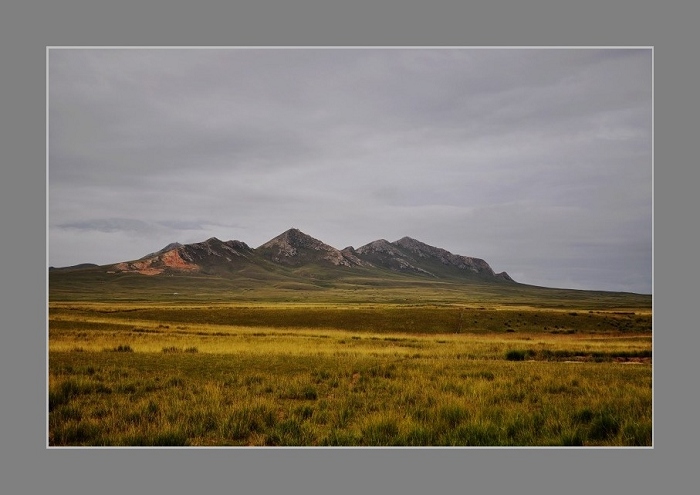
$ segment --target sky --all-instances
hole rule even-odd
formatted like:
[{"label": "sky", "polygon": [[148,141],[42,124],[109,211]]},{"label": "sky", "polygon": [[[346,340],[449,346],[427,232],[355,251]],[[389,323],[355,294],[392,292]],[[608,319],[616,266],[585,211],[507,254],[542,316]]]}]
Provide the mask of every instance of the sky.
[{"label": "sky", "polygon": [[254,248],[292,227],[339,249],[408,236],[457,254],[485,259],[496,272],[505,271],[518,282],[549,287],[652,293],[653,229],[652,49],[511,48],[230,48],[49,48],[47,65],[47,226],[49,267],[85,263],[107,264],[139,258],[172,242],[193,243],[209,239],[240,240]]}]

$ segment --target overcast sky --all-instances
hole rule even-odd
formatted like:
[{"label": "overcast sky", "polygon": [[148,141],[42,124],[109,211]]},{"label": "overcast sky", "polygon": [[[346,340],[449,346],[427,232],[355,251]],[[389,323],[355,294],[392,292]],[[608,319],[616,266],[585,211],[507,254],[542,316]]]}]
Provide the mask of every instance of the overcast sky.
[{"label": "overcast sky", "polygon": [[139,258],[172,242],[198,242],[214,236],[222,240],[236,239],[256,247],[293,226],[339,249],[383,238],[392,242],[406,235],[457,254],[483,258],[498,272],[506,271],[518,282],[545,286],[652,293],[652,49],[231,49],[50,49],[48,57],[48,260],[50,267],[84,263],[106,264]]}]

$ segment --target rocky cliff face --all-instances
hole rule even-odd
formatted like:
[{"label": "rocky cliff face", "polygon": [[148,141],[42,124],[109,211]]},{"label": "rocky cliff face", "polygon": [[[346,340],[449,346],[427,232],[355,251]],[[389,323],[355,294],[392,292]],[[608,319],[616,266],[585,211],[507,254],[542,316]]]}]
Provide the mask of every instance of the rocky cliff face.
[{"label": "rocky cliff face", "polygon": [[360,258],[376,266],[381,266],[393,270],[405,272],[412,272],[434,276],[433,274],[426,270],[415,265],[415,260],[404,251],[394,244],[382,239],[369,243],[357,249],[356,252]]},{"label": "rocky cliff face", "polygon": [[252,254],[253,250],[246,244],[240,241],[232,240],[224,242],[214,237],[203,242],[181,246],[178,250],[183,258],[189,261],[194,262],[212,257],[223,259],[231,261],[236,257],[246,257]]},{"label": "rocky cliff face", "polygon": [[393,243],[393,244],[400,247],[421,259],[429,259],[436,260],[446,266],[456,267],[461,270],[469,270],[478,273],[482,273],[490,275],[495,275],[490,266],[482,259],[463,256],[453,254],[446,250],[428,245],[409,237],[405,237]]}]

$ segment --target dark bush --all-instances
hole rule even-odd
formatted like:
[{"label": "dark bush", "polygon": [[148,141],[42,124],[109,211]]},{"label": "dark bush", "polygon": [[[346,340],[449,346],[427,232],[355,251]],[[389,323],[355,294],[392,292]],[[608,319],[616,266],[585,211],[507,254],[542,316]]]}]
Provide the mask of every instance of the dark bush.
[{"label": "dark bush", "polygon": [[509,350],[506,354],[506,359],[510,361],[521,361],[525,360],[526,352],[521,350]]}]

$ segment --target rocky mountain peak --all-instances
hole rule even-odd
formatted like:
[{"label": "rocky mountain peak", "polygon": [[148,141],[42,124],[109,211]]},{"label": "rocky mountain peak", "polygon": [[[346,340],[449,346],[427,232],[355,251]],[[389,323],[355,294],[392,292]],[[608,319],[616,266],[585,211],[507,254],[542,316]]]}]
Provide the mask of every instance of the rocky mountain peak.
[{"label": "rocky mountain peak", "polygon": [[335,249],[312,237],[295,228],[288,230],[268,241],[259,247],[259,249],[279,249],[287,256],[295,256],[299,248],[306,248],[318,251],[322,250]]},{"label": "rocky mountain peak", "polygon": [[295,228],[292,228],[267,242],[258,248],[265,257],[275,262],[296,266],[309,262],[318,261],[324,261],[336,266],[344,266],[363,265],[362,260],[349,253],[345,253],[310,236]]},{"label": "rocky mountain peak", "polygon": [[248,258],[252,253],[251,248],[241,241],[228,241],[224,242],[215,237],[211,237],[205,241],[191,244],[171,243],[161,250],[134,261],[118,263],[114,267],[116,272],[135,272],[147,275],[156,275],[165,272],[199,272],[203,266],[219,263],[230,263],[237,258]]},{"label": "rocky mountain peak", "polygon": [[391,243],[394,245],[405,249],[421,257],[438,256],[441,254],[448,252],[443,249],[434,247],[407,236]]},{"label": "rocky mountain peak", "polygon": [[371,242],[357,249],[356,252],[361,255],[368,254],[376,253],[380,253],[389,255],[394,256],[400,256],[403,254],[396,249],[394,245],[384,239],[380,239]]}]

